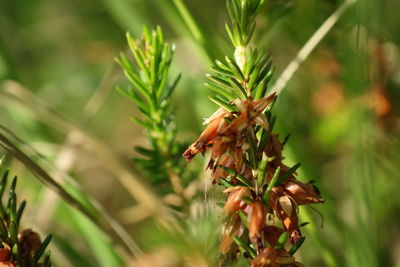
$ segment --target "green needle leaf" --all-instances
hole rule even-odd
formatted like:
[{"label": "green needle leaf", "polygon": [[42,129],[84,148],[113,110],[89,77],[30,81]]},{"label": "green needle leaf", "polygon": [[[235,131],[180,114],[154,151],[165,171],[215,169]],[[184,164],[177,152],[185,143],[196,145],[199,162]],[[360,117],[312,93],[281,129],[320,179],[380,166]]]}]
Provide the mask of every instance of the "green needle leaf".
[{"label": "green needle leaf", "polygon": [[18,228],[15,221],[11,221],[9,225],[10,238],[12,243],[12,245],[17,244],[18,242]]},{"label": "green needle leaf", "polygon": [[238,81],[234,78],[229,78],[229,83],[236,93],[239,98],[242,99],[247,99],[247,95],[246,91]]},{"label": "green needle leaf", "polygon": [[297,170],[301,165],[301,163],[298,163],[296,164],[291,168],[283,175],[282,176],[277,182],[276,184],[279,185],[281,184]]},{"label": "green needle leaf", "polygon": [[223,95],[225,97],[230,100],[234,100],[236,97],[228,91],[220,87],[216,86],[212,84],[204,83],[205,86],[219,94]]},{"label": "green needle leaf", "polygon": [[49,244],[52,238],[52,235],[48,235],[42,243],[41,245],[35,254],[33,259],[30,263],[30,265],[31,267],[36,266],[36,265],[39,261],[44,252]]},{"label": "green needle leaf", "polygon": [[227,56],[225,58],[228,64],[232,70],[241,81],[244,81],[245,79],[244,75],[241,70],[239,66],[234,59],[231,58]]},{"label": "green needle leaf", "polygon": [[255,258],[257,255],[254,249],[249,246],[244,240],[237,236],[232,236],[233,239],[237,245],[245,251],[253,258]]},{"label": "green needle leaf", "polygon": [[235,77],[233,72],[229,70],[227,70],[218,66],[212,66],[210,69],[215,72],[219,74],[224,75],[231,77]]},{"label": "green needle leaf", "polygon": [[231,105],[230,105],[222,100],[216,96],[209,96],[209,99],[216,104],[221,107],[225,109],[230,112],[232,112],[236,111],[235,106]]},{"label": "green needle leaf", "polygon": [[18,209],[17,214],[17,218],[16,220],[18,227],[24,210],[26,206],[27,202],[25,201],[26,200],[22,201]]},{"label": "green needle leaf", "polygon": [[302,245],[303,244],[305,240],[305,236],[301,237],[299,241],[294,244],[292,248],[288,251],[289,254],[293,256]]},{"label": "green needle leaf", "polygon": [[223,168],[224,170],[225,171],[234,177],[242,183],[249,187],[249,188],[253,188],[253,187],[249,180],[243,176],[239,174],[235,171],[227,167],[220,165],[219,167]]},{"label": "green needle leaf", "polygon": [[0,185],[0,197],[1,199],[3,195],[6,187],[7,186],[7,182],[9,173],[9,170],[5,170],[7,171],[4,171]]},{"label": "green needle leaf", "polygon": [[275,172],[274,175],[271,180],[265,192],[264,191],[263,200],[266,203],[268,203],[269,199],[269,196],[272,189],[275,186],[280,174],[281,169],[282,168],[278,167]]},{"label": "green needle leaf", "polygon": [[263,159],[259,165],[257,176],[257,179],[258,187],[262,187],[263,183],[264,184],[266,172],[266,169],[268,161],[269,160],[265,159],[264,160]]},{"label": "green needle leaf", "polygon": [[224,178],[220,178],[221,182],[225,187],[230,188],[236,186],[234,185],[225,179]]}]

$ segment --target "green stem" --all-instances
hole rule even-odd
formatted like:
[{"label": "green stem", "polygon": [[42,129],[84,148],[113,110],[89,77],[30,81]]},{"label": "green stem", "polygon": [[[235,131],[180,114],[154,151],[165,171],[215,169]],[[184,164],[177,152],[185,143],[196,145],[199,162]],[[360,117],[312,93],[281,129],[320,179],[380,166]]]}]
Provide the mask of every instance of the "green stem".
[{"label": "green stem", "polygon": [[131,32],[133,36],[139,36],[142,29],[142,24],[147,22],[146,17],[142,15],[142,14],[138,8],[131,8],[129,1],[125,0],[102,0],[107,10],[113,18],[120,26],[124,31],[127,29]]},{"label": "green stem", "polygon": [[213,60],[213,56],[207,45],[206,40],[203,33],[200,29],[195,20],[182,0],[172,0],[179,13],[189,29],[196,43],[200,44],[200,45],[203,49],[209,60]]},{"label": "green stem", "polygon": [[[325,262],[326,266],[331,267],[336,267],[340,266],[331,250],[326,243],[321,239],[320,235],[317,230],[316,224],[315,223],[311,223],[305,228],[309,235],[317,244],[317,246],[322,257]],[[301,207],[301,211],[299,216],[302,221],[314,222],[312,221],[314,221],[309,213],[309,212],[305,207]]]},{"label": "green stem", "polygon": [[180,13],[185,22],[189,28],[193,35],[196,40],[202,43],[205,43],[205,40],[203,36],[201,31],[185,5],[182,0],[172,0]]}]

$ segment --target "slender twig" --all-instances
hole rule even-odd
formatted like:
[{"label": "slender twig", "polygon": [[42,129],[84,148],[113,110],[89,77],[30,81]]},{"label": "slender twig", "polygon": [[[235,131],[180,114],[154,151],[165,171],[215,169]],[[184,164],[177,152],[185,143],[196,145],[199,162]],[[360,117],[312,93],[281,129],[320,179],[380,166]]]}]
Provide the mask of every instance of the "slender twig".
[{"label": "slender twig", "polygon": [[120,71],[116,63],[113,63],[103,77],[99,85],[93,93],[86,103],[85,107],[83,109],[82,124],[87,125],[90,121],[97,113],[106,101],[109,94],[114,88],[114,84],[118,78]]},{"label": "slender twig", "polygon": [[172,0],[175,6],[182,17],[193,37],[196,43],[202,47],[209,60],[211,60],[212,56],[207,48],[207,45],[206,40],[203,33],[193,17],[189,11],[185,4],[182,0]]},{"label": "slender twig", "polygon": [[[110,68],[104,76],[99,85],[87,102],[82,112],[81,120],[79,124],[84,127],[88,124],[104,103],[109,93],[113,88],[113,84],[116,79],[116,74],[118,71],[114,62]],[[75,129],[73,129],[66,134],[65,140],[61,145],[54,162],[57,172],[60,171],[67,174],[75,165],[77,158],[77,152],[76,147],[79,147],[83,141]],[[57,195],[51,190],[46,187],[41,196],[41,206],[44,207],[37,212],[35,221],[38,222],[38,226],[45,227],[49,222],[54,210],[57,205],[58,201]],[[56,176],[58,173],[50,173],[51,176]]]},{"label": "slender twig", "polygon": [[[336,267],[340,266],[340,265],[328,245],[321,237],[318,233],[317,230],[317,226],[313,223],[311,223],[307,225],[306,230],[312,238],[317,245],[321,254],[321,256],[325,262],[326,266],[331,267]],[[311,214],[310,214],[308,209],[302,207],[301,214],[300,218],[304,221],[312,222],[313,220]]]},{"label": "slender twig", "polygon": [[132,6],[130,1],[126,0],[102,0],[103,3],[107,10],[113,18],[116,23],[119,24],[120,28],[125,31],[127,29],[134,34],[139,34],[142,27],[142,23],[146,23],[147,17],[143,15],[139,8]]},{"label": "slender twig", "polygon": [[173,0],[173,2],[180,13],[183,19],[189,28],[195,39],[200,42],[203,43],[205,42],[205,39],[199,27],[193,18],[186,6],[182,0]]},{"label": "slender twig", "polygon": [[332,13],[311,37],[285,69],[278,78],[276,82],[271,89],[271,93],[280,94],[292,77],[299,67],[302,62],[306,60],[306,59],[315,48],[350,7],[356,3],[356,0],[346,0]]},{"label": "slender twig", "polygon": [[[147,207],[142,204],[137,204],[132,206],[119,210],[117,214],[118,219],[125,224],[131,224],[129,225],[135,224],[147,218],[152,215],[147,208]],[[136,216],[131,216],[134,214]]]},{"label": "slender twig", "polygon": [[3,84],[5,90],[0,91],[2,95],[9,98],[17,103],[21,104],[40,120],[56,128],[63,132],[68,132],[75,129],[79,137],[84,139],[83,145],[92,151],[104,161],[107,162],[107,168],[115,174],[119,181],[136,200],[143,203],[156,215],[162,215],[170,216],[160,211],[165,211],[164,207],[159,200],[140,180],[136,175],[138,172],[131,166],[129,168],[117,158],[117,157],[106,145],[96,138],[86,133],[83,129],[72,122],[62,114],[48,106],[45,102],[33,95],[28,91],[15,83],[7,82]]}]

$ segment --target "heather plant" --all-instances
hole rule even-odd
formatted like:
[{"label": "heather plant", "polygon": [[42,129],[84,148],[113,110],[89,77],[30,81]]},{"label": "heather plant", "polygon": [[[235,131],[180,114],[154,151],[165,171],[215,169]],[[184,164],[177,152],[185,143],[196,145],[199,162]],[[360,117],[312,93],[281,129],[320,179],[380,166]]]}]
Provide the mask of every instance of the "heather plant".
[{"label": "heather plant", "polygon": [[124,53],[116,60],[124,70],[125,75],[133,87],[123,89],[117,87],[118,91],[133,101],[137,106],[143,118],[131,117],[134,122],[145,128],[150,145],[150,150],[144,146],[136,146],[135,150],[142,156],[133,160],[149,178],[152,185],[159,189],[159,193],[165,196],[165,200],[174,207],[186,208],[191,197],[195,193],[187,187],[194,175],[183,167],[183,161],[181,154],[186,145],[176,140],[176,124],[173,109],[171,105],[171,97],[180,79],[180,74],[170,82],[170,67],[176,47],[165,42],[161,27],[151,31],[145,25],[141,40],[134,40],[131,35],[127,33],[127,39],[134,64]]},{"label": "heather plant", "polygon": [[[255,27],[255,17],[265,1],[229,0],[227,5],[231,22],[225,26],[235,49],[233,57],[227,56],[223,62],[217,60],[215,65],[211,69],[214,73],[207,75],[211,82],[206,86],[218,93],[211,100],[220,107],[206,122],[208,126],[196,141],[183,154],[188,163],[197,153],[204,153],[209,150],[211,154],[207,168],[211,170],[211,178],[214,184],[223,185],[227,198],[223,211],[225,217],[220,246],[222,256],[221,265],[230,264],[237,258],[239,252],[248,259],[252,266],[303,266],[292,257],[302,244],[305,238],[301,233],[297,210],[297,206],[324,202],[312,182],[305,184],[296,179],[296,171],[300,164],[289,167],[283,163],[282,151],[288,137],[281,140],[273,131],[276,119],[272,111],[277,98],[275,92],[268,92],[268,86],[273,73],[270,57],[263,51],[253,47],[251,41]],[[288,240],[293,245],[288,251],[285,244]]]},{"label": "heather plant", "polygon": [[47,267],[51,266],[50,253],[45,251],[50,242],[52,236],[48,235],[42,242],[39,234],[28,228],[21,230],[20,225],[22,216],[26,206],[26,202],[25,200],[18,204],[16,191],[17,177],[15,176],[12,180],[8,190],[8,197],[3,197],[5,192],[7,191],[7,184],[10,175],[9,170],[5,168],[5,159],[3,156],[0,160],[0,173],[1,177],[0,186],[0,239],[1,243],[0,254],[0,266],[17,267],[29,267],[40,266]]}]

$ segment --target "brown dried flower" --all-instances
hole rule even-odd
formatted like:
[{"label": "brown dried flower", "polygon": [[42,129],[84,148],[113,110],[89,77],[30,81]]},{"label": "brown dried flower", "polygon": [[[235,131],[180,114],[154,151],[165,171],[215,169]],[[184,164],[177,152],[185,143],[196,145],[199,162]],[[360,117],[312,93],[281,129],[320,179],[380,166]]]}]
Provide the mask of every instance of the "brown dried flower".
[{"label": "brown dried flower", "polygon": [[11,249],[7,243],[3,242],[2,243],[3,248],[0,248],[0,267],[15,267],[15,265],[12,261],[12,253]]},{"label": "brown dried flower", "polygon": [[263,250],[258,256],[251,261],[251,266],[254,267],[278,267],[282,265],[285,266],[291,266],[289,265],[295,263],[295,258],[290,255],[286,250],[282,249],[277,250],[273,248],[269,247]]},{"label": "brown dried flower", "polygon": [[300,230],[298,224],[298,218],[296,208],[297,208],[296,204],[293,199],[284,192],[281,187],[274,187],[271,192],[269,204],[275,210],[277,215],[289,233],[291,242],[294,243],[298,241],[301,237]]},{"label": "brown dried flower", "polygon": [[286,180],[283,186],[285,190],[286,193],[293,198],[297,205],[309,204],[316,203],[323,203],[324,199],[319,196],[319,192],[317,188],[311,183],[309,183],[305,184],[293,178],[291,178]]},{"label": "brown dried flower", "polygon": [[260,238],[262,230],[265,225],[266,218],[265,209],[264,205],[260,202],[255,202],[251,204],[248,217],[249,217],[249,234],[250,240],[254,241],[252,242],[257,242],[257,238]]},{"label": "brown dried flower", "polygon": [[229,193],[229,195],[223,210],[225,214],[230,215],[236,212],[240,209],[245,207],[244,206],[246,205],[244,201],[243,202],[243,197],[250,196],[250,192],[249,188],[240,186],[236,186],[238,187],[233,187],[225,189],[223,193]]}]

